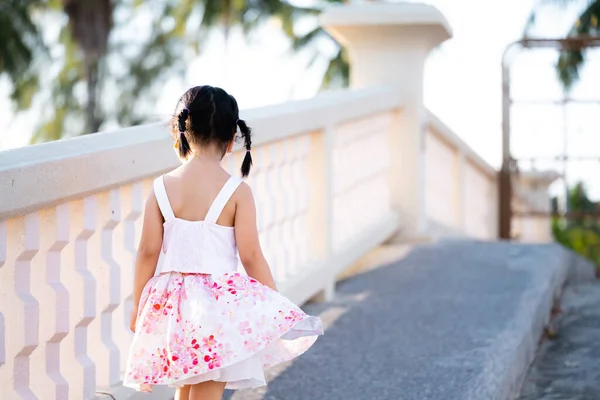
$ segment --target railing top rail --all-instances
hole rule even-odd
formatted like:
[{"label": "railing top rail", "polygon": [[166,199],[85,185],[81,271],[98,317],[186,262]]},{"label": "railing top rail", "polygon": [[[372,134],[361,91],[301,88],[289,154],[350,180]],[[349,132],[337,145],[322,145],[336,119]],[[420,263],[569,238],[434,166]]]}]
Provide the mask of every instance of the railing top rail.
[{"label": "railing top rail", "polygon": [[444,140],[452,146],[461,151],[465,156],[469,160],[482,171],[490,177],[494,179],[497,175],[497,170],[488,163],[465,142],[459,137],[435,115],[431,111],[427,110],[427,125]]},{"label": "railing top rail", "polygon": [[[176,166],[177,160],[171,146],[166,122],[120,129],[116,131],[90,135],[0,152],[0,191],[2,198],[0,205],[0,220],[50,206],[64,201],[160,174]],[[325,94],[306,100],[294,101],[242,111],[242,115],[254,129],[255,135],[252,143],[258,145],[279,140],[306,132],[323,129],[348,120],[358,119],[373,114],[400,107],[402,102],[400,91],[389,87],[377,87],[354,91],[342,91]]]}]

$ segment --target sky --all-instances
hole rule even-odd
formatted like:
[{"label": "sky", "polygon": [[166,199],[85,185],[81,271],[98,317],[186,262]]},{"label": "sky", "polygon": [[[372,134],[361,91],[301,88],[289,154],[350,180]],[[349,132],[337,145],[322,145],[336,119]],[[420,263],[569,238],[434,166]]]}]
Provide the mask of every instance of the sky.
[{"label": "sky", "polygon": [[[537,0],[429,0],[445,15],[453,30],[453,37],[432,52],[426,64],[425,79],[425,104],[486,160],[495,167],[499,167],[501,151],[501,57],[507,45],[521,37],[529,14]],[[287,42],[274,23],[270,23],[247,41],[235,32],[227,45],[219,32],[213,34],[202,54],[188,66],[188,71],[183,81],[174,79],[163,88],[155,111],[157,115],[169,115],[182,92],[190,86],[207,83],[223,87],[235,95],[242,109],[278,103],[292,99],[309,98],[316,94],[326,65],[324,61],[307,70],[308,54],[292,55]],[[563,119],[564,111],[561,106],[525,105],[523,99],[560,100],[563,95],[553,69],[557,53],[547,50],[517,52],[511,65],[513,93],[515,100],[512,110],[513,152],[517,157],[555,156],[564,150],[563,132],[569,132],[568,152],[572,155],[599,155],[600,135],[594,135],[593,114],[598,112],[600,105],[575,103],[567,107],[566,124]],[[6,111],[0,112],[0,148],[12,148],[27,145],[37,110],[15,116]],[[571,8],[545,7],[533,33],[540,36],[558,37],[564,35],[575,20],[580,7],[576,4]],[[573,98],[600,100],[600,75],[594,76],[590,71],[599,67],[600,51],[590,53],[591,60],[582,75],[582,83],[573,90]],[[600,198],[600,183],[593,183],[600,174],[600,161],[570,162],[566,173],[570,181],[584,180],[595,197]],[[0,110],[10,110],[7,81],[0,81]],[[540,158],[535,167],[563,170],[561,164],[544,162]],[[525,169],[531,166],[523,161],[520,165]],[[308,3],[308,0],[297,0],[296,3]]]}]

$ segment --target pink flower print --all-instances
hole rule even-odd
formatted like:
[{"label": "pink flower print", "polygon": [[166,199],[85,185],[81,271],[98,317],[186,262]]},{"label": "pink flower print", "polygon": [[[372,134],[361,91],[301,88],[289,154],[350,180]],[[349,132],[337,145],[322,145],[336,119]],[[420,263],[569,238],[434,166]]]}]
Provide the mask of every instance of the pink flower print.
[{"label": "pink flower print", "polygon": [[214,335],[211,335],[208,337],[203,338],[203,346],[201,346],[205,349],[208,349],[209,353],[211,351],[212,347],[214,347],[216,344],[217,343],[214,337]]},{"label": "pink flower print", "polygon": [[211,286],[210,284],[210,289],[215,297],[216,300],[218,300],[220,296],[224,294],[225,292],[223,288],[215,282],[213,282]]},{"label": "pink flower print", "polygon": [[208,365],[209,370],[211,370],[215,368],[219,368],[221,365],[221,356],[219,355],[215,352],[214,352],[210,355],[206,355],[204,356],[204,360]]},{"label": "pink flower print", "polygon": [[260,342],[252,338],[247,338],[249,339],[244,342],[244,346],[249,352],[254,353],[258,351],[260,347]]},{"label": "pink flower print", "polygon": [[189,350],[192,354],[195,354],[199,351],[200,347],[200,343],[196,340],[198,339],[192,339],[192,341],[187,346]]},{"label": "pink flower print", "polygon": [[252,328],[250,327],[250,323],[247,321],[243,322],[240,322],[239,326],[238,324],[238,329],[242,335],[246,333],[251,334],[252,332]]}]

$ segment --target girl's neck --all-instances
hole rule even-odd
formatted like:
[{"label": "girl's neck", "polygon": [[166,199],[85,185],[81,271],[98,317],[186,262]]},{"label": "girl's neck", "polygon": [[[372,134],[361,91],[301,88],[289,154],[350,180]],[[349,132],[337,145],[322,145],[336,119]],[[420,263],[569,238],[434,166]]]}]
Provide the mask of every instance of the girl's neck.
[{"label": "girl's neck", "polygon": [[213,163],[220,164],[222,159],[222,155],[218,152],[211,148],[196,148],[192,150],[192,154],[188,157],[187,162],[192,162]]}]

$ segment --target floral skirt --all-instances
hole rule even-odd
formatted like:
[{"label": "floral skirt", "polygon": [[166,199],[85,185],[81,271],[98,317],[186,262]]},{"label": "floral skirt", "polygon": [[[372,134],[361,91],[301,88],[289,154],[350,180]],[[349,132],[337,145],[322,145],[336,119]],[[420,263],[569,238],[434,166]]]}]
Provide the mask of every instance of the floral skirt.
[{"label": "floral skirt", "polygon": [[152,278],[145,287],[140,301],[136,329],[129,355],[124,385],[145,391],[151,390],[151,385],[168,385],[177,387],[211,380],[227,382],[227,389],[239,389],[265,385],[264,369],[294,358],[305,352],[322,333],[321,321],[317,318],[306,315],[301,309],[279,293],[240,273],[227,273],[222,275],[186,274],[171,272]]}]

